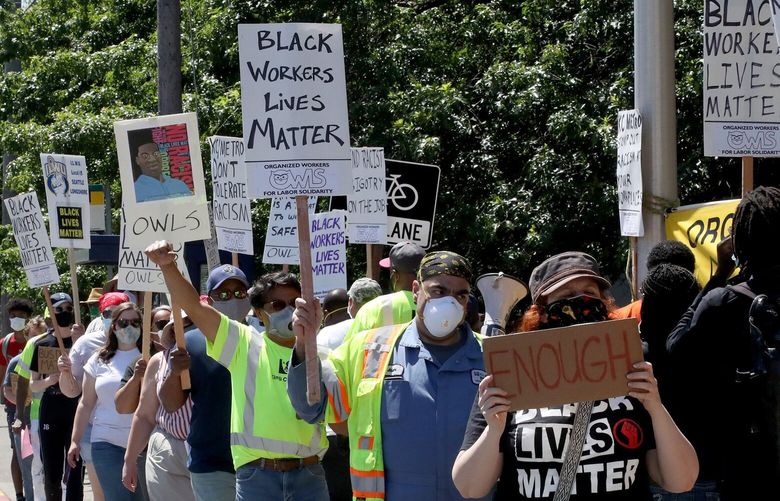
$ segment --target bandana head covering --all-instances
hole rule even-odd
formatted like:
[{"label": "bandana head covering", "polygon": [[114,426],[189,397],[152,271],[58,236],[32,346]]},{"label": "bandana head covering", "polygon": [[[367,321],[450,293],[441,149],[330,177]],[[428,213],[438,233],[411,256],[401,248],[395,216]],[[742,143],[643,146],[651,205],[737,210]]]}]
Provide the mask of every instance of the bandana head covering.
[{"label": "bandana head covering", "polygon": [[465,258],[458,254],[447,251],[438,251],[426,254],[420,264],[418,275],[418,281],[422,282],[433,277],[441,275],[448,275],[462,278],[471,283],[472,279],[472,273],[471,266]]}]

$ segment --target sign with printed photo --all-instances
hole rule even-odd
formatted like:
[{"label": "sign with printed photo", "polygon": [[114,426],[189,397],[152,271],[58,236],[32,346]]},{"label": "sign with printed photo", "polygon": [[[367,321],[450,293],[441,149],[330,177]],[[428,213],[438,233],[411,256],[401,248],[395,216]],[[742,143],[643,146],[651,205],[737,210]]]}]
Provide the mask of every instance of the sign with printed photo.
[{"label": "sign with printed photo", "polygon": [[52,247],[79,249],[89,249],[91,245],[90,233],[91,221],[90,197],[85,156],[40,153],[49,217],[50,238]]},{"label": "sign with printed photo", "polygon": [[211,161],[213,218],[218,248],[226,251],[254,255],[250,206],[248,195],[246,166],[244,160],[244,152],[245,148],[242,138],[219,136],[208,137],[211,153]]},{"label": "sign with printed photo", "polygon": [[759,2],[755,0],[704,0],[703,114],[704,118],[704,155],[709,156],[756,156],[761,157],[780,156],[780,67],[778,63],[778,45],[772,22],[775,0],[771,2]]},{"label": "sign with printed photo", "polygon": [[54,257],[36,193],[31,192],[4,199],[5,208],[10,218],[15,240],[20,251],[22,265],[25,271],[28,283],[31,288],[41,287],[59,282],[59,274],[55,264]]},{"label": "sign with printed photo", "polygon": [[347,195],[351,190],[351,158],[342,33],[341,26],[337,24],[288,23],[284,24],[243,24],[238,26],[243,132],[250,198],[259,198],[304,195]]},{"label": "sign with printed photo", "polygon": [[175,242],[183,242],[210,238],[210,229],[196,115],[192,112],[141,119],[121,121],[114,124],[123,194],[123,205],[127,211],[127,242],[137,247],[143,247],[157,240],[165,239]]}]

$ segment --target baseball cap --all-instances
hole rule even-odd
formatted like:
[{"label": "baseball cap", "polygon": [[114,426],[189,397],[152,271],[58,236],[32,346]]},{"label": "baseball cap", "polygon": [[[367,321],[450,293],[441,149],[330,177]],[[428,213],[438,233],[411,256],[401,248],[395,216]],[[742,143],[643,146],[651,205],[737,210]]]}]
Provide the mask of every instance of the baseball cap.
[{"label": "baseball cap", "polygon": [[246,287],[250,287],[245,274],[238,268],[227,264],[225,265],[221,265],[213,269],[210,274],[207,281],[207,291],[210,292],[229,279],[236,279],[243,283]]},{"label": "baseball cap", "polygon": [[106,293],[101,296],[99,302],[99,311],[102,313],[107,308],[121,304],[130,301],[129,297],[125,293],[115,292],[109,292],[111,293]]},{"label": "baseball cap", "polygon": [[379,265],[384,268],[389,269],[395,269],[400,272],[411,273],[416,273],[419,267],[420,262],[425,255],[425,251],[418,245],[414,243],[406,241],[395,244],[390,250],[389,257],[380,260]]},{"label": "baseball cap", "polygon": [[73,302],[71,296],[63,292],[59,292],[51,295],[52,306],[56,308],[58,306],[64,303],[68,302],[72,304]]},{"label": "baseball cap", "polygon": [[537,303],[540,296],[553,292],[565,284],[577,278],[586,277],[592,278],[605,287],[610,287],[611,283],[601,276],[599,266],[595,258],[586,253],[575,251],[569,251],[551,257],[533,269],[529,283],[529,287],[533,303]]}]

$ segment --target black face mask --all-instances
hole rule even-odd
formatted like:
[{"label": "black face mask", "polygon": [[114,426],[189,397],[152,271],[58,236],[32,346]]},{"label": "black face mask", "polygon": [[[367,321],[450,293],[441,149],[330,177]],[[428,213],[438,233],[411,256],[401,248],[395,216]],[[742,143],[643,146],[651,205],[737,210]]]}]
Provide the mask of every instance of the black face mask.
[{"label": "black face mask", "polygon": [[580,295],[574,297],[562,299],[551,303],[544,307],[547,317],[546,322],[540,326],[543,328],[555,328],[594,322],[603,321],[608,318],[608,312],[605,303],[600,299],[592,296],[584,295]]},{"label": "black face mask", "polygon": [[55,317],[57,324],[61,327],[70,327],[74,322],[74,313],[71,311],[63,311],[55,313]]}]

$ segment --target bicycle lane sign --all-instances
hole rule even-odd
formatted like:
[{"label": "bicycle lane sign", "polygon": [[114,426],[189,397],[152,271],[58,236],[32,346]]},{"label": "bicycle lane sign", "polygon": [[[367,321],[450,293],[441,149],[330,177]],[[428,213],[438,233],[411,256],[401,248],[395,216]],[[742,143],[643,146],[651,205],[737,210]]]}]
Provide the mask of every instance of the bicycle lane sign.
[{"label": "bicycle lane sign", "polygon": [[[403,241],[411,241],[426,249],[431,246],[440,179],[440,167],[434,165],[385,159],[387,200],[387,244],[393,244]],[[331,197],[331,209],[348,209],[346,197]]]}]

